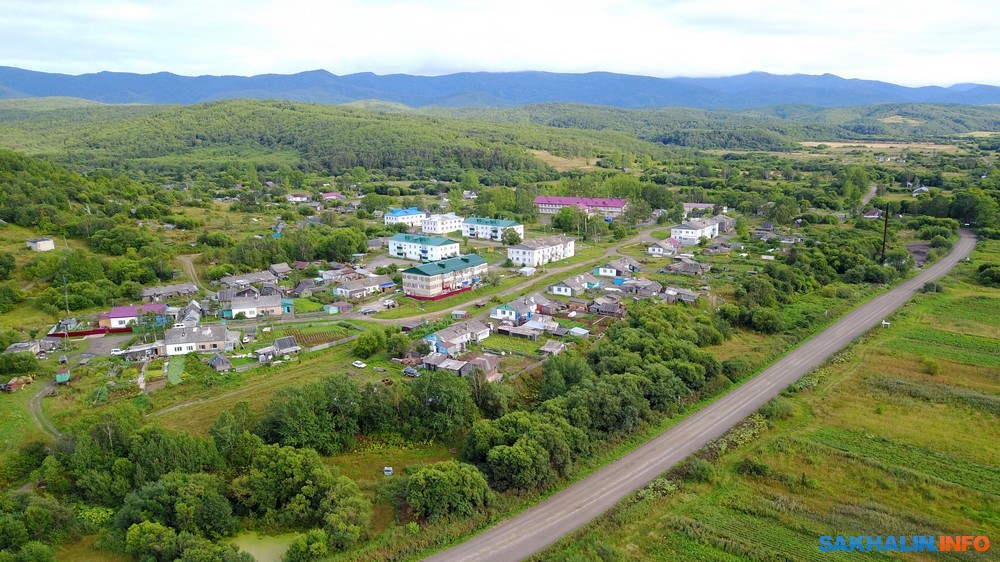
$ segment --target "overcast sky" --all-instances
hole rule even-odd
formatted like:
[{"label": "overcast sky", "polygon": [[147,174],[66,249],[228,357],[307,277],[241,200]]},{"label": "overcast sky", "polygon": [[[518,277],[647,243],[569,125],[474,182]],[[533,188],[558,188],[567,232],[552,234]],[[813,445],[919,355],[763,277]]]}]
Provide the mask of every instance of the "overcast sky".
[{"label": "overcast sky", "polygon": [[363,72],[437,75],[465,71],[540,70],[562,72],[608,71],[661,77],[734,75],[756,70],[778,73],[836,74],[848,78],[878,79],[911,86],[971,82],[1000,85],[1000,8],[995,0],[839,0],[831,3],[814,0],[517,0],[495,1],[453,0],[146,0],[4,0],[0,20],[0,65],[43,71],[79,74],[105,70],[147,73],[166,71],[184,75],[290,73],[323,68],[337,74]]}]

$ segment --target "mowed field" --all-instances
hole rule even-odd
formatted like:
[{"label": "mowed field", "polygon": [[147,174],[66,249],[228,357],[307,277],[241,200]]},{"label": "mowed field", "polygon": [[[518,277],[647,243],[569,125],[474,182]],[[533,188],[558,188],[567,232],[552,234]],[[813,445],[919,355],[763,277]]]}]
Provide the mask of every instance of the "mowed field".
[{"label": "mowed field", "polygon": [[[757,438],[748,437],[746,428],[734,438],[740,445],[698,454],[713,466],[709,478],[685,477],[684,467],[664,477],[672,482],[638,493],[590,526],[535,557],[539,560],[831,560],[932,559],[918,554],[890,556],[876,553],[820,553],[817,538],[824,535],[973,535],[1000,536],[1000,341],[1000,291],[971,283],[977,263],[1000,260],[1000,242],[981,242],[971,264],[963,264],[948,278],[944,294],[921,294],[892,318],[890,327],[875,331],[799,382],[795,391],[786,391]],[[996,560],[995,543],[988,553],[934,553],[933,560]],[[744,474],[737,468],[748,459],[757,463],[758,475]]]}]

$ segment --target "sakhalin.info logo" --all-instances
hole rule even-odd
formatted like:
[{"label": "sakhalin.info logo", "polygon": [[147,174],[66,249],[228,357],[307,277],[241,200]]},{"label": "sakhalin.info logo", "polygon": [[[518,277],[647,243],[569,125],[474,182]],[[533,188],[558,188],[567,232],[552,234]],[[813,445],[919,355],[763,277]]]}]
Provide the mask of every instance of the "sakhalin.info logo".
[{"label": "sakhalin.info logo", "polygon": [[990,539],[985,536],[964,535],[952,535],[934,536],[922,536],[819,536],[819,551],[824,552],[925,552],[964,552],[968,551],[985,552],[990,549]]}]

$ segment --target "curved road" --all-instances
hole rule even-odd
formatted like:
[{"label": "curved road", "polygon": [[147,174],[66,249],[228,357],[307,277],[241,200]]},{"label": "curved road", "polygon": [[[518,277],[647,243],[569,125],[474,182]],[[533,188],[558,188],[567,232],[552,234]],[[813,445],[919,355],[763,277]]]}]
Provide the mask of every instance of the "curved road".
[{"label": "curved road", "polygon": [[975,235],[963,229],[959,240],[949,254],[909,280],[864,304],[790,353],[757,376],[634,451],[510,520],[505,521],[463,543],[427,558],[432,561],[503,561],[520,560],[546,548],[614,506],[627,495],[642,487],[714,439],[720,436],[778,394],[790,384],[907,302],[926,282],[938,279],[948,273],[957,262],[967,257],[975,245]]}]

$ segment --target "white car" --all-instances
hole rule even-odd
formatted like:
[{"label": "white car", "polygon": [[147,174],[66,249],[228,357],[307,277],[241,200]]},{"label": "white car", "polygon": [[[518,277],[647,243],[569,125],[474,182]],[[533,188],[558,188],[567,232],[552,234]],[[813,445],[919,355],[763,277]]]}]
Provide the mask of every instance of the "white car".
[{"label": "white car", "polygon": [[363,362],[359,360],[355,360],[352,364],[354,367],[359,368],[365,368],[367,365]]},{"label": "white car", "polygon": [[110,354],[114,356],[119,356],[124,354],[123,350],[118,348],[114,348],[110,350]]}]

